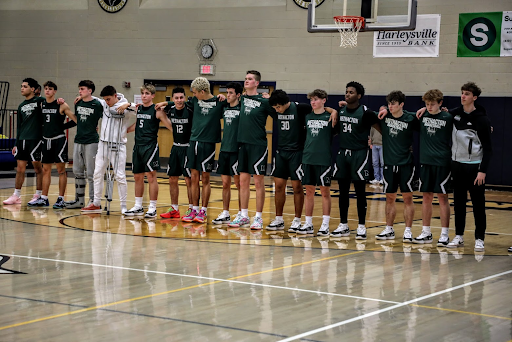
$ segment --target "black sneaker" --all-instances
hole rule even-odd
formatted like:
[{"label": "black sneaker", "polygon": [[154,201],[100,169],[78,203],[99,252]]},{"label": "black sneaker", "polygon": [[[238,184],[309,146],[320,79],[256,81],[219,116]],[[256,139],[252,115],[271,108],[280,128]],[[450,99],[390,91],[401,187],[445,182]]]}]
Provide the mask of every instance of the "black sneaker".
[{"label": "black sneaker", "polygon": [[427,244],[432,243],[433,239],[433,238],[431,233],[427,233],[422,231],[422,233],[417,237],[413,239],[413,242],[416,244]]},{"label": "black sneaker", "polygon": [[56,202],[53,206],[53,209],[65,209],[66,207],[66,205],[62,197],[59,197]]},{"label": "black sneaker", "polygon": [[49,205],[49,201],[48,199],[44,199],[41,197],[40,197],[35,201],[34,201],[32,205],[29,206],[38,207],[48,207]]},{"label": "black sneaker", "polygon": [[78,200],[73,200],[75,201],[65,202],[65,204],[67,209],[80,209],[84,207],[84,203]]},{"label": "black sneaker", "polygon": [[395,234],[393,228],[390,228],[386,227],[380,234],[376,235],[376,239],[379,240],[391,240],[395,239]]},{"label": "black sneaker", "polygon": [[284,230],[284,221],[279,220],[275,219],[265,228],[268,230],[276,231],[277,230]]},{"label": "black sneaker", "polygon": [[127,211],[126,211],[124,215],[127,216],[140,216],[144,215],[144,208],[142,207],[134,207]]}]

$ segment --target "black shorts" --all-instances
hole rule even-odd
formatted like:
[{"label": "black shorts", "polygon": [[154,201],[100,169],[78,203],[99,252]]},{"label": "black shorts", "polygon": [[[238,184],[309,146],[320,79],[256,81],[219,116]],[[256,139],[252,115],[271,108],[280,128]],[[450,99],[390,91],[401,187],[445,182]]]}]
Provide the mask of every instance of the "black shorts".
[{"label": "black shorts", "polygon": [[331,186],[331,166],[312,165],[306,164],[302,164],[302,168],[304,172],[304,175],[302,179],[302,185],[325,186]]},{"label": "black shorts", "polygon": [[291,178],[291,180],[302,180],[304,173],[302,169],[302,151],[293,151],[277,150],[276,155],[274,159],[273,167],[271,175],[277,178],[286,179]]},{"label": "black shorts", "polygon": [[135,145],[133,150],[132,161],[132,169],[133,173],[140,173],[156,171],[160,170],[159,149],[158,142],[157,144],[145,145]]},{"label": "black shorts", "polygon": [[41,159],[42,163],[48,164],[57,163],[66,163],[68,160],[68,142],[66,136],[51,139],[43,138],[42,154]]},{"label": "black shorts", "polygon": [[369,164],[369,149],[355,150],[340,149],[338,153],[334,167],[333,177],[337,179],[366,180],[370,179]]},{"label": "black shorts", "polygon": [[220,151],[219,158],[217,164],[217,168],[216,173],[218,174],[230,176],[239,175],[238,170],[238,152],[230,152]]},{"label": "black shorts", "polygon": [[197,170],[201,172],[212,172],[214,164],[215,156],[215,143],[200,142],[194,141],[190,141],[190,145],[187,150],[187,161],[186,168]]},{"label": "black shorts", "polygon": [[242,143],[239,148],[238,161],[239,161],[238,170],[239,173],[243,172],[248,173],[252,175],[265,175],[266,171],[268,152],[267,146],[251,144]]},{"label": "black shorts", "polygon": [[451,190],[451,168],[448,166],[439,166],[424,164],[422,164],[420,171],[420,192],[432,192],[438,194],[448,194]]},{"label": "black shorts", "polygon": [[413,192],[413,191],[414,164],[407,164],[398,166],[384,165],[383,175],[384,177],[384,193],[396,193],[399,185],[402,193],[409,192]]},{"label": "black shorts", "polygon": [[41,161],[42,141],[40,140],[16,140],[16,150],[14,156],[16,160],[27,161]]},{"label": "black shorts", "polygon": [[185,177],[191,177],[190,169],[186,168],[187,158],[187,152],[188,146],[178,146],[174,145],[171,149],[169,159],[167,170],[167,174],[169,177],[174,176],[179,176],[183,175]]}]

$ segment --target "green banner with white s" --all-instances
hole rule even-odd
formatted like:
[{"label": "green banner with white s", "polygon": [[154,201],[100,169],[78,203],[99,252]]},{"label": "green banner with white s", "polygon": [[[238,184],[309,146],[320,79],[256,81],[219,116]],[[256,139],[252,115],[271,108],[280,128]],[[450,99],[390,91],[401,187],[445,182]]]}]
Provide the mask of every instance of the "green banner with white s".
[{"label": "green banner with white s", "polygon": [[512,11],[504,12],[472,13],[463,13],[459,14],[459,25],[457,51],[457,57],[499,57],[512,56]]}]

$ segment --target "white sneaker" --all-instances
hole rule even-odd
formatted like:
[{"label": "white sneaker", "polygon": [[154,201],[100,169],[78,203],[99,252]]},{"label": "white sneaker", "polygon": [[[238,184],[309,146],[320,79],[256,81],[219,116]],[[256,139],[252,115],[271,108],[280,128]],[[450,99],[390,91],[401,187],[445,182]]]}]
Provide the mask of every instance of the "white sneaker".
[{"label": "white sneaker", "polygon": [[326,224],[322,223],[322,224],[318,232],[317,231],[317,236],[329,236],[329,228],[328,224]]},{"label": "white sneaker", "polygon": [[484,241],[480,239],[476,239],[475,244],[474,251],[481,252],[485,251],[484,250]]},{"label": "white sneaker", "polygon": [[413,241],[412,232],[410,230],[406,230],[405,232],[404,230],[403,241],[405,243],[412,243]]},{"label": "white sneaker", "polygon": [[350,235],[350,231],[347,223],[340,223],[336,229],[331,233],[331,237],[346,237]]},{"label": "white sneaker", "polygon": [[395,238],[395,234],[393,228],[387,227],[380,233],[381,234],[376,235],[376,239],[379,240],[391,240]]},{"label": "white sneaker", "polygon": [[451,248],[463,247],[464,245],[464,241],[462,236],[458,235],[456,235],[454,239],[446,245],[446,247]]},{"label": "white sneaker", "polygon": [[288,230],[289,233],[295,233],[302,227],[300,218],[295,217],[289,229]]},{"label": "white sneaker", "polygon": [[446,234],[441,234],[441,235],[437,243],[437,246],[440,247],[446,247],[450,241],[449,238],[450,237]]},{"label": "white sneaker", "polygon": [[358,226],[356,233],[356,240],[366,240],[367,238],[366,231],[366,227],[361,225],[362,226]]},{"label": "white sneaker", "polygon": [[156,218],[157,214],[156,212],[156,208],[154,207],[149,207],[147,212],[145,213],[144,217],[147,218]]},{"label": "white sneaker", "polygon": [[414,238],[413,242],[416,244],[427,244],[432,243],[433,239],[432,235],[430,232],[426,232],[422,231],[420,235],[415,238]]},{"label": "white sneaker", "polygon": [[263,227],[263,221],[261,217],[254,217],[252,225],[249,227],[253,230],[261,230]]},{"label": "white sneaker", "polygon": [[231,218],[229,214],[225,215],[224,212],[221,212],[216,219],[212,220],[212,223],[216,225],[219,225],[228,224],[231,222]]},{"label": "white sneaker", "polygon": [[376,179],[374,179],[369,182],[372,184],[378,184],[379,181]]},{"label": "white sneaker", "polygon": [[126,214],[127,210],[127,208],[125,207],[121,207],[121,214],[124,215]]},{"label": "white sneaker", "polygon": [[284,230],[284,222],[283,220],[275,219],[268,225],[267,225],[266,229],[269,230],[275,231],[278,230]]},{"label": "white sneaker", "polygon": [[305,223],[302,227],[297,230],[297,234],[305,235],[309,234],[313,234],[314,232],[314,228],[312,224]]}]

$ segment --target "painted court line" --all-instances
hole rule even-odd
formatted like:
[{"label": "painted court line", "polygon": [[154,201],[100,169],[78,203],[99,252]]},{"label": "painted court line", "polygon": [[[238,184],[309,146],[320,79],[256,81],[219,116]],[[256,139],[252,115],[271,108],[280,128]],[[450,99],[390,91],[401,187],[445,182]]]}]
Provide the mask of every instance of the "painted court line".
[{"label": "painted court line", "polygon": [[[95,267],[109,268],[114,269],[166,275],[183,277],[188,278],[192,278],[218,282],[238,283],[238,284],[272,288],[284,290],[294,291],[317,294],[355,299],[359,299],[394,304],[399,304],[399,302],[348,295],[326,292],[287,287],[265,284],[249,282],[239,281],[235,279],[258,275],[263,273],[274,272],[286,268],[300,266],[306,263],[302,263],[289,265],[278,268],[250,274],[246,275],[238,276],[227,279],[190,275],[167,272],[159,271],[145,270],[133,268],[118,266],[96,264],[62,260],[18,255],[9,255],[13,257],[32,259],[53,262],[58,262]],[[325,261],[327,259],[333,259],[333,257],[315,260],[311,262]],[[353,253],[349,253],[336,256],[337,257],[342,257]],[[355,252],[356,254],[361,252]]]},{"label": "painted court line", "polygon": [[512,270],[500,273],[473,281],[450,288],[427,295],[414,299],[379,310],[374,311],[367,314],[362,315],[349,319],[333,324],[316,329],[300,334],[278,341],[283,342],[292,341],[308,336],[327,330],[337,327],[341,326],[366,318],[399,308],[424,300],[446,293],[468,286],[512,273]]}]

